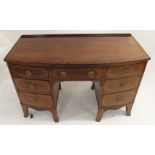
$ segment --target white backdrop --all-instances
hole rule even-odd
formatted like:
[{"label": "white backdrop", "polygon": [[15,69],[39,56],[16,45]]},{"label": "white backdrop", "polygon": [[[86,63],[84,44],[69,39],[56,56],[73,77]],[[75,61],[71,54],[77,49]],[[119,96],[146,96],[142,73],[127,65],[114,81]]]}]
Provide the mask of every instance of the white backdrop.
[{"label": "white backdrop", "polygon": [[132,33],[137,40],[151,57],[152,59],[148,64],[138,94],[133,108],[131,117],[127,117],[125,114],[125,109],[123,108],[119,110],[112,110],[105,112],[103,121],[99,123],[94,122],[96,116],[97,110],[97,105],[95,95],[93,91],[89,89],[91,84],[90,82],[66,82],[62,84],[63,89],[60,93],[58,103],[58,110],[60,118],[60,124],[155,124],[155,101],[154,97],[155,83],[155,70],[154,72],[155,64],[155,51],[155,31],[53,31],[49,30],[43,31],[36,31],[30,30],[26,31],[22,30],[17,31],[0,31],[0,79],[1,83],[0,88],[0,124],[54,124],[50,113],[46,111],[39,112],[32,110],[30,111],[34,114],[34,118],[30,120],[23,118],[22,111],[15,91],[6,65],[3,61],[3,59],[10,49],[14,44],[21,34],[32,34],[67,33],[123,33]]}]

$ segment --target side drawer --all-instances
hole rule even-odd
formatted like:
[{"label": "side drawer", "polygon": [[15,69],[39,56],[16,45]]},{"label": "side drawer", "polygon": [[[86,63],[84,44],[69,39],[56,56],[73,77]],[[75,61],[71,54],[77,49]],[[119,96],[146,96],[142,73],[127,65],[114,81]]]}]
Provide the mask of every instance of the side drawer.
[{"label": "side drawer", "polygon": [[98,79],[103,77],[104,69],[53,69],[52,76],[54,79],[71,80],[85,80]]},{"label": "side drawer", "polygon": [[49,79],[49,75],[48,70],[47,68],[43,68],[33,67],[23,66],[11,65],[10,67],[12,75],[16,77],[30,78],[39,79]]},{"label": "side drawer", "polygon": [[128,90],[135,89],[138,87],[141,77],[137,77],[137,76],[135,77],[126,78],[120,79],[115,79],[105,80],[104,88],[104,92],[105,94],[117,92],[124,91]]},{"label": "side drawer", "polygon": [[49,108],[53,106],[52,96],[50,95],[42,95],[27,93],[23,92],[19,92],[19,96],[22,102],[22,104],[38,108]]},{"label": "side drawer", "polygon": [[103,98],[102,102],[102,106],[108,107],[109,106],[113,106],[120,105],[133,102],[133,100],[136,94],[136,90],[131,90],[133,91],[128,91],[120,93],[110,94],[104,95]]},{"label": "side drawer", "polygon": [[51,93],[51,91],[50,82],[48,81],[35,80],[27,79],[18,78],[14,78],[15,83],[17,90],[22,91],[32,92],[39,93],[47,94]]},{"label": "side drawer", "polygon": [[109,67],[107,70],[106,74],[106,78],[120,78],[129,77],[133,76],[140,75],[143,73],[145,65],[145,63],[139,63],[137,64],[129,65],[125,66],[115,67]]}]

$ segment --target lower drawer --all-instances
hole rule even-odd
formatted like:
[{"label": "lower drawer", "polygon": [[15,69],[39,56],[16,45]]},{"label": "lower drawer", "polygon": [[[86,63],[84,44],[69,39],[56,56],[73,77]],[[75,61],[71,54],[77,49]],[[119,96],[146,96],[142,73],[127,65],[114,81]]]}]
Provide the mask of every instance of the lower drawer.
[{"label": "lower drawer", "polygon": [[20,91],[32,92],[45,94],[49,94],[51,93],[50,82],[48,81],[36,80],[26,79],[18,78],[14,78],[15,84],[16,84],[16,88]]},{"label": "lower drawer", "polygon": [[22,104],[31,106],[41,108],[49,108],[53,106],[52,96],[50,95],[43,95],[33,94],[29,93],[19,92],[19,96],[22,102]]},{"label": "lower drawer", "polygon": [[105,94],[117,92],[124,91],[128,90],[135,89],[138,87],[140,79],[142,78],[140,77],[129,77],[131,78],[117,79],[105,80],[104,88],[104,92]]},{"label": "lower drawer", "polygon": [[103,106],[108,106],[106,107],[111,106],[120,105],[133,102],[134,96],[135,98],[136,90],[131,90],[133,91],[120,92],[122,93],[108,94],[103,96],[102,105]]}]

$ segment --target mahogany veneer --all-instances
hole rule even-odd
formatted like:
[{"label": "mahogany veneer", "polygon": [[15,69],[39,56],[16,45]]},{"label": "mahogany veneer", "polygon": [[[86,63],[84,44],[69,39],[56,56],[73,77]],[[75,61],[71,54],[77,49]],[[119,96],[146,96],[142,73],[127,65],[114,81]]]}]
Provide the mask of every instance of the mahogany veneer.
[{"label": "mahogany veneer", "polygon": [[134,38],[131,34],[72,34],[68,35],[22,35],[6,57],[5,60],[7,63],[23,110],[25,118],[29,116],[28,108],[31,107],[40,110],[50,110],[56,123],[59,121],[57,110],[57,100],[59,91],[61,88],[61,81],[94,81],[91,88],[95,90],[98,106],[98,111],[96,121],[100,121],[105,110],[110,109],[117,109],[121,107],[126,106],[127,115],[131,115],[131,111],[144,71],[147,63],[150,58]]}]

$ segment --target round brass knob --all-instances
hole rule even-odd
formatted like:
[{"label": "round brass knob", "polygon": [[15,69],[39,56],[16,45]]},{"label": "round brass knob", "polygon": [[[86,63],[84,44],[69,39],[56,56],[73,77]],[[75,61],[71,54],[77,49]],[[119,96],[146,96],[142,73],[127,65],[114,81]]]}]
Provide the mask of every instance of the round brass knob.
[{"label": "round brass knob", "polygon": [[32,90],[34,90],[34,85],[33,84],[29,84],[29,88]]},{"label": "round brass knob", "polygon": [[32,75],[31,71],[27,70],[26,69],[25,75],[26,73],[26,76],[30,77]]},{"label": "round brass knob", "polygon": [[119,88],[122,88],[126,86],[127,85],[127,81],[123,81],[119,84]]},{"label": "round brass knob", "polygon": [[123,72],[124,75],[128,75],[129,73],[129,69],[127,68],[125,68]]},{"label": "round brass knob", "polygon": [[88,74],[89,77],[94,77],[95,76],[95,72],[94,71],[90,71]]},{"label": "round brass knob", "polygon": [[35,88],[32,82],[29,82],[28,85],[29,89],[34,90]]},{"label": "round brass knob", "polygon": [[60,76],[64,78],[67,77],[67,73],[66,72],[62,72],[61,71]]}]

